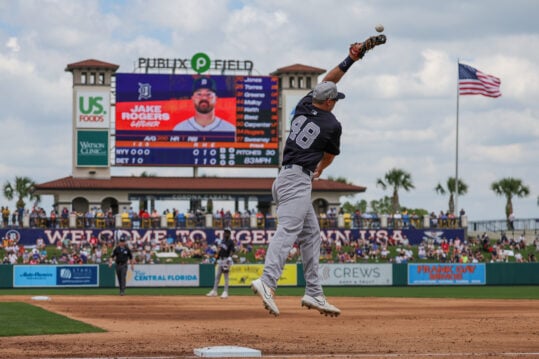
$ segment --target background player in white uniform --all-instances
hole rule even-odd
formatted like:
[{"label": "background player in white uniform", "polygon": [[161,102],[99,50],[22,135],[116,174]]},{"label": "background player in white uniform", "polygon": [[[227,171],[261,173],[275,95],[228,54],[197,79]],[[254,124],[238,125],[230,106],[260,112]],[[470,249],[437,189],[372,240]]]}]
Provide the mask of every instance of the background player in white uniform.
[{"label": "background player in white uniform", "polygon": [[290,133],[285,145],[282,168],[273,184],[272,193],[277,206],[278,226],[275,234],[269,244],[262,276],[251,283],[252,290],[260,296],[266,309],[275,316],[279,315],[279,310],[274,300],[274,294],[289,252],[295,242],[299,244],[304,270],[306,284],[305,293],[301,302],[303,306],[318,310],[321,314],[336,316],[340,315],[340,310],[326,300],[319,280],[320,228],[311,202],[312,180],[318,178],[340,152],[341,125],[331,112],[337,101],[345,98],[344,94],[338,92],[336,84],[355,61],[363,57],[366,51],[378,44],[372,37],[363,43],[352,44],[346,59],[327,74],[321,83],[298,102],[291,124]]},{"label": "background player in white uniform", "polygon": [[206,296],[217,296],[218,292],[217,291],[221,276],[224,275],[224,290],[221,296],[222,300],[228,298],[229,276],[230,269],[233,263],[232,256],[235,250],[234,242],[231,238],[231,230],[228,226],[224,231],[224,238],[218,242],[217,259],[217,271],[215,277],[214,285],[211,291]]},{"label": "background player in white uniform", "polygon": [[174,127],[173,131],[186,131],[191,132],[204,131],[227,132],[235,132],[235,126],[225,120],[215,116],[215,106],[217,99],[215,84],[211,78],[203,77],[195,80],[193,84],[193,92],[192,99],[195,110],[195,116],[181,122]]}]

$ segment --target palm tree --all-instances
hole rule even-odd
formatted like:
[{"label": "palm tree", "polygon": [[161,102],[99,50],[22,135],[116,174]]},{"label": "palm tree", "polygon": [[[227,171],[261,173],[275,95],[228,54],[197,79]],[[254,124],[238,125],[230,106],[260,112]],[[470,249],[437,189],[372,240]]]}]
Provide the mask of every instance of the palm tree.
[{"label": "palm tree", "polygon": [[392,205],[392,199],[388,196],[384,196],[384,197],[378,200],[371,200],[370,203],[370,207],[374,213],[379,214],[387,214],[391,211]]},{"label": "palm tree", "polygon": [[[444,188],[439,182],[435,189],[438,194],[445,195],[448,191],[450,195],[449,197],[449,201],[448,205],[449,213],[455,213],[454,202],[454,195],[457,189],[456,186],[456,182],[455,177],[448,177],[446,185],[448,187]],[[460,178],[458,181],[458,191],[457,195],[459,196],[463,195],[467,193],[468,187],[466,183],[465,184]]]},{"label": "palm tree", "polygon": [[366,213],[368,205],[367,201],[364,199],[360,200],[362,201],[358,201],[354,204],[348,201],[345,202],[342,206],[343,211],[348,213],[352,213],[358,210],[362,213]]},{"label": "palm tree", "polygon": [[16,204],[17,208],[24,208],[25,204],[24,199],[27,198],[30,200],[36,200],[36,202],[40,202],[40,196],[34,194],[35,182],[27,177],[16,177],[13,183],[6,181],[3,187],[3,191],[4,195],[8,200],[12,200],[17,196],[17,200]]},{"label": "palm tree", "polygon": [[384,180],[380,179],[377,180],[377,185],[379,185],[385,190],[389,186],[393,186],[392,204],[393,214],[397,212],[400,208],[398,191],[401,188],[407,191],[411,189],[415,188],[412,182],[411,175],[407,172],[400,169],[394,168],[385,173]]},{"label": "palm tree", "polygon": [[491,188],[497,195],[501,195],[505,196],[507,200],[505,210],[506,215],[506,219],[509,220],[509,216],[513,213],[512,199],[514,195],[520,198],[526,197],[529,195],[530,191],[529,187],[523,184],[522,180],[510,177],[508,177],[500,180],[491,184]]}]

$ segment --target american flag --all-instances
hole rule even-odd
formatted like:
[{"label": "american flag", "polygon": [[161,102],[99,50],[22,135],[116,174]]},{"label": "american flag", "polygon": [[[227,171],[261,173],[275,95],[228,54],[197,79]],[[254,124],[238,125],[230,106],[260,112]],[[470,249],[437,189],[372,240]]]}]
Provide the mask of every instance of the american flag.
[{"label": "american flag", "polygon": [[475,95],[477,94],[495,98],[501,96],[500,87],[501,82],[499,78],[491,75],[485,74],[471,66],[459,63],[459,95]]}]

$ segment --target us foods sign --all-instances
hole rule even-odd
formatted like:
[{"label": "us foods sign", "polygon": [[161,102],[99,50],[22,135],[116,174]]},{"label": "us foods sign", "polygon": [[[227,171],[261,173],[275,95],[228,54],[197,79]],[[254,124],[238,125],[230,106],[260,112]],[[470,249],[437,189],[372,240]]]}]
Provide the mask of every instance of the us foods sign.
[{"label": "us foods sign", "polygon": [[75,95],[76,101],[75,107],[76,109],[75,114],[76,128],[104,128],[108,129],[110,126],[110,95],[108,91],[84,91],[78,90]]}]

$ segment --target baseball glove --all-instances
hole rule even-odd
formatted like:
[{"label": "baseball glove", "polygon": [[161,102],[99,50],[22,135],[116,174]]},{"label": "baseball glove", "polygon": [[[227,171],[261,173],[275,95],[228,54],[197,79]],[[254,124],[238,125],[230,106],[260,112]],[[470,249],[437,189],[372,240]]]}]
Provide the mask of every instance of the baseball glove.
[{"label": "baseball glove", "polygon": [[356,55],[360,60],[364,56],[366,52],[370,50],[379,45],[385,44],[387,39],[385,35],[381,34],[382,35],[372,36],[368,38],[362,43],[354,43],[350,45],[350,53]]}]

